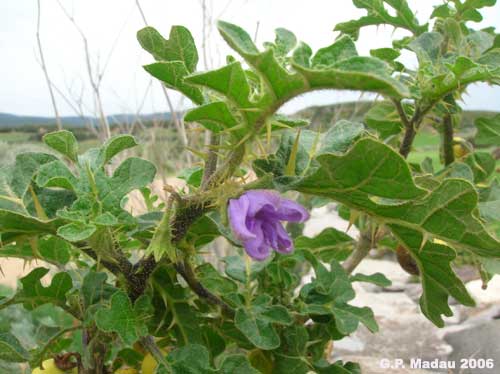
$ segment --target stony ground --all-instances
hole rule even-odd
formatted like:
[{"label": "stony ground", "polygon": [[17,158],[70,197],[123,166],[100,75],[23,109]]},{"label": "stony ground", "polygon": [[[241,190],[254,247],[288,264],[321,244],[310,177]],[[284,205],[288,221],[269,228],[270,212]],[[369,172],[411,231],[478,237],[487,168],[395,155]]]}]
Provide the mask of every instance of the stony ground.
[{"label": "stony ground", "polygon": [[[374,374],[383,373],[397,374],[448,373],[473,374],[493,374],[500,373],[500,276],[494,277],[486,290],[481,289],[481,280],[472,280],[466,283],[468,289],[477,303],[477,308],[467,308],[450,301],[454,316],[445,319],[447,325],[441,329],[436,327],[424,317],[420,311],[418,301],[422,290],[420,285],[399,267],[398,263],[391,259],[373,259],[367,258],[359,265],[355,272],[367,274],[381,272],[393,282],[388,289],[365,283],[354,283],[357,295],[353,303],[358,306],[367,306],[372,307],[380,328],[379,333],[373,334],[363,326],[352,335],[334,343],[332,360],[340,359],[360,362],[364,373]],[[315,235],[325,228],[331,226],[345,230],[346,222],[338,218],[334,210],[325,207],[314,211],[305,231],[306,235]],[[409,368],[410,359],[419,358],[432,361],[436,359],[456,362],[456,368],[451,370],[422,370]],[[493,359],[495,367],[491,369],[459,369],[461,359]],[[383,359],[389,359],[393,365],[395,359],[403,359],[406,368],[385,369],[380,366]],[[469,271],[461,271],[463,278],[474,278]],[[357,237],[357,231],[351,227],[349,235]]]}]

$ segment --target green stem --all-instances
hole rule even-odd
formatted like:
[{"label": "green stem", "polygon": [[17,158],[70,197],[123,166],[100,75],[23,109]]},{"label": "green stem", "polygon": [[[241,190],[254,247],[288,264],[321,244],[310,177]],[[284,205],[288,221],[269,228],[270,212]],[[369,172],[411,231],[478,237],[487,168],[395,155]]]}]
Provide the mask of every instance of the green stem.
[{"label": "green stem", "polygon": [[357,245],[349,257],[344,261],[342,265],[347,274],[351,274],[354,270],[359,264],[368,254],[372,247],[372,238],[370,230],[360,231],[360,236],[358,240]]}]

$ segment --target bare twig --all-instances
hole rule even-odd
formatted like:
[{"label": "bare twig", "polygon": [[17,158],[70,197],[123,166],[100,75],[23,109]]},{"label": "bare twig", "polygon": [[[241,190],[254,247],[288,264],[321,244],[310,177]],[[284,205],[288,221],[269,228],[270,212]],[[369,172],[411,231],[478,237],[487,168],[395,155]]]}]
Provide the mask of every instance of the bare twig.
[{"label": "bare twig", "polygon": [[90,54],[88,42],[86,35],[76,22],[74,18],[61,3],[60,0],[57,0],[60,7],[63,12],[78,32],[82,40],[84,48],[86,65],[88,76],[94,95],[94,99],[100,120],[102,133],[101,135],[103,139],[108,139],[111,135],[109,124],[103,108],[100,90],[100,84],[103,77],[103,73],[98,71],[96,76],[94,76],[92,65],[90,58]]},{"label": "bare twig", "polygon": [[57,105],[53,91],[51,80],[50,80],[44,56],[40,35],[41,8],[40,0],[37,0],[37,27],[36,36],[40,59],[41,66],[46,80],[55,116],[56,120],[57,129],[60,130],[63,128],[61,120],[58,110]]}]

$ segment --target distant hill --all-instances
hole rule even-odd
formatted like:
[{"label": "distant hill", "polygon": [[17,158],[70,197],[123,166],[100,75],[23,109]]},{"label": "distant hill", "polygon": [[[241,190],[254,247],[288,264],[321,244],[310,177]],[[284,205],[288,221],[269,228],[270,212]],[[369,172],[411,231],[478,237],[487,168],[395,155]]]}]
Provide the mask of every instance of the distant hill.
[{"label": "distant hill", "polygon": [[[312,106],[299,111],[292,116],[305,119],[310,121],[313,127],[323,126],[334,123],[341,119],[345,119],[355,122],[362,122],[365,114],[375,103],[372,101],[359,101],[353,102],[338,103],[329,105],[317,106]],[[477,110],[464,110],[462,114],[462,119],[461,128],[467,128],[473,126],[475,119],[479,117],[489,117],[498,114],[498,112]]]},{"label": "distant hill", "polygon": [[[30,116],[15,115],[7,113],[0,113],[0,129],[22,129],[23,127],[44,126],[53,126],[56,122],[54,117]],[[89,123],[98,123],[98,118],[94,117],[88,117],[84,118],[76,116],[64,116],[60,118],[64,127],[73,128],[85,127]],[[119,123],[130,123],[138,119],[135,114],[129,114],[125,113],[106,116],[110,125],[115,125]],[[145,122],[155,120],[153,119],[164,120],[169,120],[171,115],[169,112],[146,114],[139,115],[140,120]]]},{"label": "distant hill", "polygon": [[[353,121],[362,122],[365,114],[373,105],[373,101],[359,101],[355,102],[349,102],[320,106],[312,106],[299,111],[292,116],[310,120],[313,127],[324,126],[337,121],[341,119],[345,119]],[[55,117],[27,116],[21,116],[5,113],[0,113],[0,131],[13,130],[20,130],[23,128],[29,128],[55,125]],[[94,123],[98,123],[98,118],[92,117],[83,118],[75,116],[66,116],[61,118],[65,128],[82,128],[90,122]],[[497,112],[486,111],[466,110],[462,116],[462,127],[468,127],[472,126],[474,121],[477,117],[486,116],[494,116]],[[137,116],[133,114],[122,113],[108,116],[108,121],[111,125],[115,125],[119,123],[131,123],[137,120]],[[140,120],[144,122],[155,120],[170,120],[171,114],[168,112],[160,112],[156,113],[139,115]]]}]

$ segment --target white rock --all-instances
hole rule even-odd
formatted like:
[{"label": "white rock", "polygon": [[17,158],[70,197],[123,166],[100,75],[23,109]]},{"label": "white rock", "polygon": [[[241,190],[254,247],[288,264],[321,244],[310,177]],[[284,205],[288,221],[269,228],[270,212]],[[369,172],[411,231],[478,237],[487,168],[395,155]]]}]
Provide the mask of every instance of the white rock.
[{"label": "white rock", "polygon": [[482,289],[482,280],[474,280],[467,283],[466,286],[471,296],[475,299],[478,304],[489,304],[500,303],[500,276],[494,276],[489,282],[486,290]]}]

